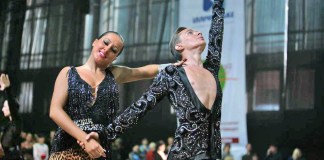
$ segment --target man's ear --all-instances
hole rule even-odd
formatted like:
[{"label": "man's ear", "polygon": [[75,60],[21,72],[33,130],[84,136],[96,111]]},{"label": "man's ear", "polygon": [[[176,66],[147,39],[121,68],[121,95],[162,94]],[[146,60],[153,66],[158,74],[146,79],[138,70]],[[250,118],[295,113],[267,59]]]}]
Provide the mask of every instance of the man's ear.
[{"label": "man's ear", "polygon": [[175,48],[178,52],[179,51],[183,50],[183,46],[181,44],[177,44],[176,46],[175,44]]}]

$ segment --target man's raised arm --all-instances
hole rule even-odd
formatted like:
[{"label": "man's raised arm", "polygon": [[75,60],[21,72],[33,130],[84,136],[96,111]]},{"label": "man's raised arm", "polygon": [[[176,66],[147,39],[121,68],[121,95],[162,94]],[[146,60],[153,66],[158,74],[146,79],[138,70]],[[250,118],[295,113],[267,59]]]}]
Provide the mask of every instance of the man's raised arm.
[{"label": "man's raised arm", "polygon": [[213,5],[212,18],[211,26],[209,31],[209,35],[208,52],[205,64],[204,65],[208,68],[216,72],[214,73],[217,74],[219,70],[221,57],[222,47],[223,36],[224,22],[224,8],[222,7],[223,3],[223,0],[215,0]]}]

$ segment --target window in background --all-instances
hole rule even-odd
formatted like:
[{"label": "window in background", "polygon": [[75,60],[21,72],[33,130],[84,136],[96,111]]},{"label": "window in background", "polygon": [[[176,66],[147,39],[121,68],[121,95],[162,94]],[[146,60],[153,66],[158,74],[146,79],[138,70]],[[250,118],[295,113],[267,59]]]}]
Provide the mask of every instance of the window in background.
[{"label": "window in background", "polygon": [[33,82],[22,82],[21,85],[21,90],[19,98],[20,107],[19,110],[20,113],[32,113],[33,105],[33,86],[34,88]]},{"label": "window in background", "polygon": [[174,28],[178,25],[176,24],[178,15],[175,8],[178,4],[178,0],[163,1],[157,0],[144,0],[124,1],[120,0],[112,1],[102,0],[101,2],[100,27],[99,31],[108,30],[106,29],[117,31],[124,37],[126,43],[124,52],[128,54],[121,54],[115,62],[116,63],[122,63],[135,62],[139,63],[148,61],[152,63],[156,60],[160,61],[169,60],[173,57],[169,52],[168,45],[171,33]]},{"label": "window in background", "polygon": [[[252,53],[267,53],[265,54],[283,52],[284,48],[284,26],[285,14],[284,9],[285,1],[258,0],[258,1],[254,0],[253,5],[254,12],[253,15],[253,24],[250,24],[253,29],[249,36],[253,36],[252,47],[251,49]],[[250,4],[249,7],[253,7]]]},{"label": "window in background", "polygon": [[47,7],[36,7],[38,8],[28,9],[26,11],[25,20],[22,38],[21,54],[20,67],[22,69],[28,69],[32,68],[33,69],[42,67],[41,63],[42,61],[44,49],[45,39],[45,35],[47,23]]},{"label": "window in background", "polygon": [[296,0],[292,1],[289,1],[289,19],[288,17],[289,23],[289,51],[295,51],[320,49],[324,49],[323,40],[324,42],[324,20],[323,22],[324,16],[323,12],[324,8],[324,5],[321,0]]},{"label": "window in background", "polygon": [[261,72],[257,72],[254,80],[253,97],[253,110],[256,111],[279,111],[280,101],[280,72],[278,71],[259,71]]},{"label": "window in background", "polygon": [[315,87],[314,83],[315,77],[315,71],[310,69],[294,69],[288,73],[287,92],[287,98],[286,96],[287,102],[287,110],[298,109],[313,109],[314,107],[314,92]]},{"label": "window in background", "polygon": [[10,14],[8,14],[5,21],[3,25],[4,25],[4,32],[1,34],[3,35],[2,44],[0,44],[2,47],[2,49],[0,49],[1,53],[0,56],[1,54],[0,61],[0,69],[2,70],[4,69],[6,64],[7,64],[7,54],[9,38],[10,21],[10,16],[11,18]]},{"label": "window in background", "polygon": [[76,65],[81,64],[82,60],[83,42],[84,23],[85,15],[88,11],[88,5],[86,2],[80,3],[77,1],[65,1],[43,0],[28,0],[22,37],[22,41],[20,63],[20,68],[23,70],[31,69],[50,68],[60,67],[73,64]]}]

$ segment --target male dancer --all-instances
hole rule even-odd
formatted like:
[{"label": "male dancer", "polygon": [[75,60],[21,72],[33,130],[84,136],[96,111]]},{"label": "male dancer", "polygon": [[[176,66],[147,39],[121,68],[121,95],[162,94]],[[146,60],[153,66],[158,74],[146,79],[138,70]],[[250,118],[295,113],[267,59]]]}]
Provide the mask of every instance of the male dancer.
[{"label": "male dancer", "polygon": [[[138,122],[140,118],[144,116],[146,112],[154,107],[163,97],[167,96],[170,102],[174,108],[179,122],[178,128],[176,129],[174,141],[168,155],[168,159],[172,160],[176,159],[209,160],[221,159],[221,141],[220,128],[222,95],[220,83],[218,76],[220,65],[222,46],[224,9],[222,8],[223,0],[215,0],[213,6],[213,11],[211,27],[209,33],[208,54],[204,63],[202,63],[201,56],[206,44],[201,32],[185,27],[181,27],[177,29],[170,42],[170,48],[173,55],[179,60],[187,59],[183,66],[178,66],[170,65],[160,72],[155,78],[153,83],[140,99],[129,107],[110,124],[99,132],[99,138],[115,139],[118,135],[122,134],[125,130]],[[92,133],[86,138],[97,137],[97,133]]]}]

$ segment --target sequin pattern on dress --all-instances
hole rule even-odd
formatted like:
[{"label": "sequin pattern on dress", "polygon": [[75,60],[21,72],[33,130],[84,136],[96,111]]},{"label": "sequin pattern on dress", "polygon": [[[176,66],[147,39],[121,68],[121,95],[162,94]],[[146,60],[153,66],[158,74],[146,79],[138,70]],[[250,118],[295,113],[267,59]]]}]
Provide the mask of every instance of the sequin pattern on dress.
[{"label": "sequin pattern on dress", "polygon": [[[116,115],[115,115],[119,105],[119,94],[118,87],[112,74],[109,69],[106,69],[106,75],[103,81],[97,86],[96,91],[96,97],[94,97],[93,90],[90,85],[85,82],[78,73],[75,67],[72,66],[68,72],[68,101],[64,109],[65,111],[73,121],[76,125],[89,134],[92,131],[99,131],[103,129],[103,127],[108,125]],[[80,147],[75,139],[59,127],[56,133],[52,142],[52,146],[51,153],[65,151],[69,149],[80,149]],[[107,159],[109,159],[110,149],[110,142],[106,141],[101,141],[101,145],[106,148],[108,154]]]}]

